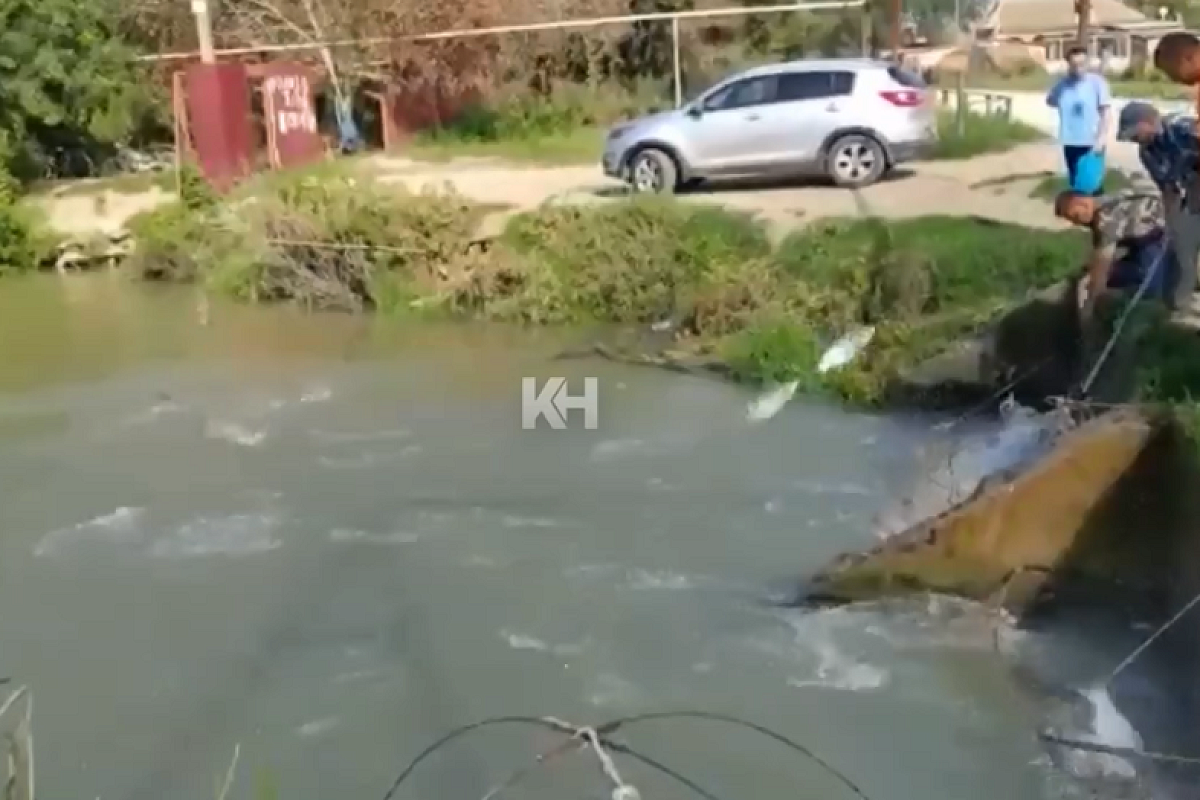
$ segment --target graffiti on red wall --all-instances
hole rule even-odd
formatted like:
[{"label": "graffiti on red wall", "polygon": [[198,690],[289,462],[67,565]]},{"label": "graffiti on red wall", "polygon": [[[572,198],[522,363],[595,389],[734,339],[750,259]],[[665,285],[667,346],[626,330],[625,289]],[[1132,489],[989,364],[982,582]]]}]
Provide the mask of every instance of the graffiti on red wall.
[{"label": "graffiti on red wall", "polygon": [[268,139],[272,164],[277,168],[309,162],[321,157],[323,150],[314,109],[313,90],[309,76],[298,65],[280,64],[272,65],[273,73],[264,76],[262,86],[267,123],[270,127]]},{"label": "graffiti on red wall", "polygon": [[282,74],[268,76],[263,83],[263,91],[271,97],[271,104],[275,112],[273,122],[279,135],[286,136],[291,132],[300,131],[315,133],[317,129],[317,122],[312,107],[312,95],[307,76]]}]

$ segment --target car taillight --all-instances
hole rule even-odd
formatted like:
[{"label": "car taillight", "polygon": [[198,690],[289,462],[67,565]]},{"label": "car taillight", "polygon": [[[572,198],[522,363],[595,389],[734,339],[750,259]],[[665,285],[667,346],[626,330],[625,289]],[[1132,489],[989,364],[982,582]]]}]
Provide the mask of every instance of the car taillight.
[{"label": "car taillight", "polygon": [[924,100],[923,94],[919,91],[908,89],[901,90],[885,91],[880,92],[880,96],[888,102],[896,106],[903,107],[915,107],[921,105]]}]

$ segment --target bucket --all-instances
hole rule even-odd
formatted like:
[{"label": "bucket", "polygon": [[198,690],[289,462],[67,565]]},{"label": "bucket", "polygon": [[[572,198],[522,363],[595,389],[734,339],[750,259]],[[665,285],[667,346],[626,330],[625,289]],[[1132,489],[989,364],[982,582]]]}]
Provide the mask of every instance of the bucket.
[{"label": "bucket", "polygon": [[1073,191],[1083,194],[1095,194],[1101,187],[1105,176],[1106,168],[1104,154],[1092,151],[1079,158],[1076,166],[1074,182],[1072,186]]}]

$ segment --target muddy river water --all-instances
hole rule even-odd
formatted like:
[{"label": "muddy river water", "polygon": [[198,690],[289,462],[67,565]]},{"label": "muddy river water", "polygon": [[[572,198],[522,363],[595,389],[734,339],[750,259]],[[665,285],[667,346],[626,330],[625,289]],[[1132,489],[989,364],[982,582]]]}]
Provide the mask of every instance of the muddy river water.
[{"label": "muddy river water", "polygon": [[[745,422],[746,391],[720,382],[598,362],[550,360],[563,342],[512,331],[398,325],[285,311],[199,305],[189,291],[151,291],[103,277],[5,282],[0,305],[0,674],[32,686],[39,796],[91,800],[208,800],[240,744],[235,798],[381,798],[401,766],[429,741],[460,723],[495,714],[546,714],[589,723],[644,710],[695,708],[735,714],[785,731],[838,767],[876,800],[1003,800],[1073,796],[1033,737],[1043,712],[995,652],[991,618],[948,602],[805,613],[773,605],[790,581],[840,551],[872,542],[871,518],[913,471],[913,449],[929,437],[929,421],[857,415],[797,401],[763,424]],[[708,723],[654,722],[628,731],[627,740],[726,798],[850,797],[821,771],[768,741]],[[538,732],[510,728],[480,733],[431,759],[399,796],[470,799],[550,741]],[[519,420],[521,376],[599,377],[599,430],[523,431]],[[607,787],[592,761],[575,757],[533,775],[524,797],[607,797]],[[1047,634],[1039,646],[1058,649],[1081,676],[1111,664],[1111,655]],[[685,797],[682,790],[649,771],[622,766],[646,798]]]}]

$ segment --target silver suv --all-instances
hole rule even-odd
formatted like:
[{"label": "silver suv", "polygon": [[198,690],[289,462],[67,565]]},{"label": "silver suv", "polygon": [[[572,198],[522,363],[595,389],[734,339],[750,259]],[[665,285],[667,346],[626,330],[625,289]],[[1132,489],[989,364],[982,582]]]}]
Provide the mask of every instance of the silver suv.
[{"label": "silver suv", "polygon": [[752,69],[728,78],[683,107],[623,123],[609,131],[602,163],[605,174],[626,181],[637,192],[670,192],[711,178],[759,175],[809,174],[826,175],[840,186],[861,187],[872,183],[897,164],[917,158],[937,140],[934,96],[920,77],[888,62],[865,59],[795,60]]}]

